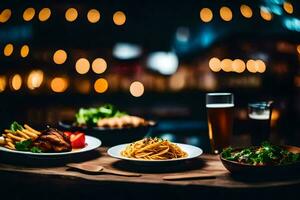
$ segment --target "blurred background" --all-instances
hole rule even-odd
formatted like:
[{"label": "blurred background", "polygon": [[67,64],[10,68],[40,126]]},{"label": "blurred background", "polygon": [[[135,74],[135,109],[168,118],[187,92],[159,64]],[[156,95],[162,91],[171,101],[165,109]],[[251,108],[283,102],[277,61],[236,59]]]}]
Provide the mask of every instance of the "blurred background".
[{"label": "blurred background", "polygon": [[155,1],[122,0],[84,1],[28,1],[0,1],[0,129],[5,128],[14,120],[40,126],[47,124],[56,125],[59,120],[72,119],[79,108],[95,106],[110,102],[129,113],[160,121],[159,125],[149,134],[161,136],[176,141],[185,142],[201,146],[208,146],[205,93],[219,91],[232,92],[235,96],[235,113],[234,140],[242,144],[247,143],[249,128],[247,109],[248,103],[263,100],[275,100],[272,118],[272,141],[300,145],[299,121],[300,109],[300,25],[300,2],[293,0],[219,1],[215,0]]}]

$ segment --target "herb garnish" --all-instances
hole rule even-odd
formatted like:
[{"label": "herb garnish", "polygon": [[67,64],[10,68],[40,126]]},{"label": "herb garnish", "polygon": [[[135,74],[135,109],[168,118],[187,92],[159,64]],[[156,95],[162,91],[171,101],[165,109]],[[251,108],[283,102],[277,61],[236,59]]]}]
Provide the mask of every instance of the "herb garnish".
[{"label": "herb garnish", "polygon": [[32,142],[29,138],[29,140],[27,140],[20,142],[16,142],[15,146],[16,150],[23,151],[30,151],[34,153],[42,153],[42,150],[37,147],[33,146],[32,148],[31,144],[32,146]]},{"label": "herb garnish", "polygon": [[272,144],[268,142],[263,142],[260,147],[252,147],[243,149],[239,151],[234,151],[231,147],[224,149],[222,153],[221,152],[222,157],[228,160],[254,165],[277,165],[288,164],[300,161],[300,154],[298,153],[293,153],[286,150],[278,146]]}]

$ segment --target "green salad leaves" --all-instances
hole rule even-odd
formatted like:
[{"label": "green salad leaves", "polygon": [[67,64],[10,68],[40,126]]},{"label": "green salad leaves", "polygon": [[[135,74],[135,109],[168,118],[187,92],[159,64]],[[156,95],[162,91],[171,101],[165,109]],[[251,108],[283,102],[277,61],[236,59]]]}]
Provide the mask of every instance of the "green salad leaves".
[{"label": "green salad leaves", "polygon": [[90,108],[84,109],[86,108],[80,108],[80,109],[76,115],[76,123],[80,125],[95,126],[97,123],[99,119],[105,118],[120,117],[128,114],[119,110],[114,106],[110,104],[106,104],[97,108]]},{"label": "green salad leaves", "polygon": [[300,154],[298,153],[293,153],[286,150],[278,146],[272,144],[268,142],[264,142],[258,147],[252,147],[243,149],[239,151],[234,151],[231,147],[224,149],[221,155],[224,159],[230,160],[253,165],[279,165],[288,164],[300,161]]},{"label": "green salad leaves", "polygon": [[11,125],[10,128],[11,131],[16,132],[18,130],[23,130],[24,129],[23,126],[18,123],[18,122],[14,121]]},{"label": "green salad leaves", "polygon": [[43,151],[37,147],[33,146],[32,148],[32,142],[29,138],[29,140],[27,140],[20,142],[16,142],[15,146],[16,150],[21,151],[30,151],[34,153],[40,153]]}]

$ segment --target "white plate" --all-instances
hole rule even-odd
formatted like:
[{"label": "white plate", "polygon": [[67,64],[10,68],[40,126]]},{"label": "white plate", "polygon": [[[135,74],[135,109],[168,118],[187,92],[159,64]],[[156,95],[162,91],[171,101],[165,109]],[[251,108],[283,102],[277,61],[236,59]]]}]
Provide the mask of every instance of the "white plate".
[{"label": "white plate", "polygon": [[203,153],[203,150],[195,146],[189,145],[187,144],[175,143],[173,143],[177,145],[184,151],[188,154],[188,156],[183,158],[170,159],[166,160],[148,160],[131,158],[125,157],[121,155],[121,152],[125,149],[128,144],[123,144],[119,145],[109,148],[107,152],[108,154],[109,155],[115,158],[132,161],[139,162],[149,163],[166,162],[170,162],[187,160],[195,158],[199,156]]},{"label": "white plate", "polygon": [[28,155],[31,156],[61,156],[77,154],[87,152],[95,149],[101,146],[101,141],[94,137],[85,135],[86,145],[84,148],[80,149],[76,149],[69,152],[51,153],[35,153],[24,151],[11,150],[7,148],[3,147],[0,147],[0,151],[3,151],[11,153]]}]

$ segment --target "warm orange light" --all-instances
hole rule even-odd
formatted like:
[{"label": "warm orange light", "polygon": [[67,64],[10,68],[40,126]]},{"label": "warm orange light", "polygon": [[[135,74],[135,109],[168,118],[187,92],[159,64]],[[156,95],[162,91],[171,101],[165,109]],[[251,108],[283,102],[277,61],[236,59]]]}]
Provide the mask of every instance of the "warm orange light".
[{"label": "warm orange light", "polygon": [[235,59],[232,63],[232,67],[233,71],[238,72],[236,73],[241,73],[245,71],[246,67],[246,65],[244,61],[240,59]]},{"label": "warm orange light", "polygon": [[125,24],[126,20],[126,16],[124,12],[120,11],[116,11],[118,12],[115,12],[113,16],[113,20],[115,24],[120,26],[121,25]]},{"label": "warm orange light", "polygon": [[54,77],[56,78],[52,79],[51,84],[51,89],[55,92],[60,93],[65,91],[68,87],[68,83],[67,79],[60,77]]},{"label": "warm orange light", "polygon": [[246,18],[251,18],[253,14],[252,9],[247,5],[241,5],[240,7],[240,11],[242,15]]},{"label": "warm orange light", "polygon": [[107,68],[107,64],[105,60],[102,58],[97,58],[93,61],[92,65],[92,69],[95,73],[100,74],[104,72],[105,72],[106,68]]},{"label": "warm orange light", "polygon": [[261,60],[256,60],[255,64],[256,63],[255,65],[257,70],[257,72],[262,73],[264,73],[266,71],[266,67],[265,63]]},{"label": "warm orange light", "polygon": [[35,9],[33,8],[27,8],[23,13],[23,18],[25,21],[29,21],[32,20],[35,14]]},{"label": "warm orange light", "polygon": [[202,8],[200,12],[200,19],[204,22],[210,22],[212,20],[213,16],[213,15],[212,11],[208,8]]},{"label": "warm orange light", "polygon": [[65,16],[66,20],[70,22],[72,22],[76,20],[78,16],[78,12],[77,11],[75,8],[70,8],[66,11]]},{"label": "warm orange light", "polygon": [[43,22],[49,19],[51,15],[51,11],[50,8],[44,8],[42,9],[41,9],[38,16],[39,20]]},{"label": "warm orange light", "polygon": [[87,17],[89,22],[92,23],[97,23],[100,19],[100,13],[99,11],[95,9],[92,9],[88,11]]},{"label": "warm orange light", "polygon": [[20,54],[22,58],[24,58],[28,56],[29,52],[29,46],[27,45],[23,45],[20,51]]},{"label": "warm orange light", "polygon": [[248,71],[252,73],[255,73],[257,71],[256,62],[254,60],[250,59],[251,60],[248,60],[246,64],[247,68]]},{"label": "warm orange light", "polygon": [[76,71],[80,74],[84,74],[88,73],[88,72],[90,69],[90,63],[87,59],[83,58],[79,58],[81,59],[78,59],[75,65],[75,67]]},{"label": "warm orange light", "polygon": [[288,13],[291,14],[293,13],[293,5],[289,2],[284,2],[283,5],[284,10]]},{"label": "warm orange light", "polygon": [[[169,78],[169,86],[171,90],[176,91],[182,90],[185,86],[187,81],[186,80],[185,76],[182,72],[178,72],[174,74]],[[162,82],[161,86],[162,86],[165,84]]]},{"label": "warm orange light", "polygon": [[5,56],[10,56],[13,52],[14,46],[10,43],[8,44],[4,47],[4,48],[3,52]]},{"label": "warm orange light", "polygon": [[60,49],[61,50],[57,50],[54,54],[53,57],[53,61],[57,64],[61,64],[65,63],[65,62],[67,58],[67,54],[64,50]]},{"label": "warm orange light", "polygon": [[4,76],[0,76],[0,92],[3,92],[5,90],[6,86],[6,77]]},{"label": "warm orange light", "polygon": [[103,78],[100,78],[96,80],[94,84],[94,88],[97,93],[104,93],[108,88],[108,84],[107,80]]},{"label": "warm orange light", "polygon": [[75,67],[76,71],[80,74],[85,74],[89,71],[90,67],[90,64],[88,60],[84,58],[79,58],[81,59],[78,59],[75,65]]},{"label": "warm orange light", "polygon": [[40,87],[43,81],[44,77],[44,75],[43,71],[39,70],[35,70],[31,71],[27,79],[27,85],[30,90],[33,90]]},{"label": "warm orange light", "polygon": [[227,72],[231,72],[232,70],[232,60],[228,59],[223,59],[221,62],[221,67],[223,71]]},{"label": "warm orange light", "polygon": [[22,84],[22,79],[20,75],[18,74],[16,74],[12,77],[11,82],[11,86],[13,90],[19,90],[21,88]]},{"label": "warm orange light", "polygon": [[260,10],[260,14],[263,19],[267,21],[270,21],[272,18],[272,14],[266,9],[261,8]]},{"label": "warm orange light", "polygon": [[231,21],[233,16],[232,12],[230,8],[224,6],[224,8],[223,6],[220,10],[220,17],[225,21]]},{"label": "warm orange light", "polygon": [[1,12],[0,17],[0,22],[3,23],[7,22],[10,18],[12,13],[10,9],[5,9]]},{"label": "warm orange light", "polygon": [[143,95],[144,91],[144,85],[140,82],[138,81],[134,81],[136,82],[131,83],[130,87],[130,91],[131,95],[135,97],[139,97]]},{"label": "warm orange light", "polygon": [[210,69],[214,72],[219,72],[221,69],[221,62],[218,58],[214,57],[210,59],[209,64]]},{"label": "warm orange light", "polygon": [[298,45],[297,46],[297,51],[300,55],[300,44]]}]

